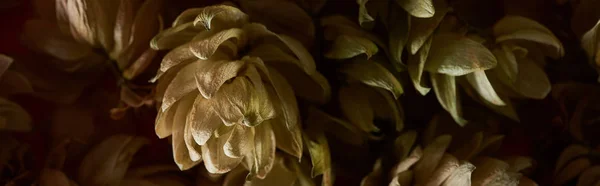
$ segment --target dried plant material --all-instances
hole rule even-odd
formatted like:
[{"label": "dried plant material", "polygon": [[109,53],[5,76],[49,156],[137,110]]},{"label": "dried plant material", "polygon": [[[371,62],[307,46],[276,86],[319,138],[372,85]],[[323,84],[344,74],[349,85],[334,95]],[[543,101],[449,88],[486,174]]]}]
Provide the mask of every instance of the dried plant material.
[{"label": "dried plant material", "polygon": [[517,57],[513,52],[516,46],[514,45],[503,45],[499,48],[497,48],[493,50],[494,55],[496,58],[498,62],[498,66],[497,70],[495,70],[497,76],[502,79],[507,79],[509,83],[510,82],[514,82],[517,81],[518,69]]},{"label": "dried plant material", "polygon": [[521,30],[510,34],[502,35],[495,38],[498,43],[510,40],[526,40],[549,46],[553,49],[552,53],[549,53],[550,56],[555,56],[559,57],[564,55],[563,47],[559,40],[553,35],[539,31],[535,30]]},{"label": "dried plant material", "polygon": [[436,138],[432,143],[427,145],[423,151],[423,156],[421,160],[414,167],[416,183],[420,183],[422,184],[427,182],[434,172],[439,163],[443,156],[452,139],[451,135],[444,135]]},{"label": "dried plant material", "polygon": [[115,135],[105,140],[93,148],[84,158],[79,168],[78,177],[78,183],[91,186],[98,185],[108,185],[117,184],[125,175],[134,154],[144,145],[148,143],[147,139],[140,137],[136,137],[124,135]]},{"label": "dried plant material", "polygon": [[32,127],[31,124],[32,120],[30,115],[20,106],[15,103],[8,100],[0,97],[0,130],[14,131],[21,132],[25,132],[30,131]]},{"label": "dried plant material", "polygon": [[512,15],[507,15],[496,23],[493,27],[493,31],[495,36],[501,36],[499,35],[509,34],[522,30],[530,29],[535,30],[549,34],[552,34],[552,32],[544,26],[537,22],[528,18],[520,16]]},{"label": "dried plant material", "polygon": [[346,35],[342,35],[337,37],[332,45],[332,49],[325,54],[326,58],[337,59],[346,59],[354,57],[363,54],[365,54],[368,59],[379,51],[377,45],[370,40],[366,38],[355,36]]},{"label": "dried plant material", "polygon": [[[410,27],[407,50],[412,54],[416,54],[417,52],[433,34],[435,30],[441,22],[446,14],[448,8],[445,0],[433,0],[433,4],[437,12],[428,18],[416,16],[414,14],[410,14],[416,17],[411,17],[410,23]],[[415,2],[419,1],[422,2],[431,1],[429,0],[397,0],[397,2],[407,2],[411,1]],[[430,4],[431,2],[426,3]]]},{"label": "dried plant material", "polygon": [[567,164],[567,163],[580,156],[590,153],[590,149],[587,147],[581,145],[573,144],[564,149],[561,153],[556,163],[556,167],[554,171],[554,174],[558,174],[560,170],[564,168]]},{"label": "dried plant material", "polygon": [[205,145],[202,146],[202,155],[206,169],[211,173],[224,173],[228,172],[234,168],[241,163],[242,159],[240,158],[231,158],[225,155],[223,148],[224,144],[225,144],[232,133],[232,131],[217,138],[211,138],[207,141]]},{"label": "dried plant material", "polygon": [[[248,14],[252,21],[260,23],[264,25],[272,31],[279,34],[289,36],[301,42],[305,47],[309,48],[312,46],[315,35],[315,27],[310,16],[301,8],[295,3],[290,1],[272,0],[260,0],[256,1],[240,1],[240,6],[242,10]],[[271,10],[269,11],[263,11],[265,10]]]},{"label": "dried plant material", "polygon": [[[409,14],[396,10],[400,8],[394,5],[391,5],[392,12],[390,10],[389,21],[389,47],[391,59],[396,63],[402,63],[402,54],[405,47],[408,43],[409,36],[411,24],[410,19],[411,21]],[[427,48],[428,51],[428,45]]]},{"label": "dried plant material", "polygon": [[442,184],[447,178],[453,174],[453,172],[459,168],[459,161],[453,156],[449,154],[444,154],[438,165],[436,169],[432,174],[430,179],[427,181],[425,185],[430,186],[437,186]]},{"label": "dried plant material", "polygon": [[574,160],[569,163],[560,171],[555,175],[554,180],[554,185],[562,185],[575,178],[585,170],[591,166],[591,161],[587,158],[579,158],[575,160]]},{"label": "dried plant material", "polygon": [[502,99],[501,99],[492,86],[492,85],[488,79],[486,74],[485,71],[481,70],[482,71],[476,71],[472,73],[470,73],[465,76],[470,85],[473,87],[484,100],[493,104],[496,105],[502,106],[506,105]]},{"label": "dried plant material", "polygon": [[376,132],[380,129],[373,124],[374,114],[373,109],[371,104],[365,94],[367,87],[362,86],[346,86],[341,88],[338,95],[340,102],[340,106],[345,117],[352,123],[362,130],[366,132]]},{"label": "dried plant material", "polygon": [[[285,164],[287,160],[284,156],[278,155],[276,157],[275,163],[270,173],[263,179],[256,178],[256,177],[252,178],[245,183],[244,186],[276,186],[280,185],[285,186],[297,184],[298,175],[294,171],[289,169]],[[241,174],[238,176],[246,176]],[[233,186],[235,185],[230,185]]]},{"label": "dried plant material", "polygon": [[369,13],[367,6],[367,3],[370,1],[368,0],[358,0],[356,1],[359,6],[358,21],[360,26],[365,28],[370,27],[371,29],[374,24],[372,23],[376,20]]},{"label": "dried plant material", "polygon": [[489,183],[486,185],[495,186],[518,186],[520,180],[522,176],[520,173],[506,172],[505,172],[497,176]]},{"label": "dried plant material", "polygon": [[584,50],[587,54],[589,63],[593,65],[596,68],[600,67],[600,56],[597,54],[600,53],[600,37],[598,37],[598,31],[600,28],[600,21],[598,21],[594,27],[589,30],[582,36],[581,41],[581,45]]},{"label": "dried plant material", "polygon": [[382,89],[374,89],[379,94],[369,97],[371,101],[372,105],[374,105],[373,110],[374,108],[375,116],[378,118],[384,119],[393,122],[395,127],[396,131],[402,131],[404,128],[404,111],[402,106],[399,100],[395,99],[392,94]]},{"label": "dried plant material", "polygon": [[153,59],[156,55],[157,51],[154,50],[149,48],[143,53],[132,63],[130,67],[126,69],[123,73],[123,77],[130,80],[136,77],[145,71],[147,67],[151,64]]},{"label": "dried plant material", "polygon": [[354,125],[348,122],[334,117],[328,114],[313,107],[310,107],[308,115],[305,123],[326,123],[324,130],[329,134],[330,134],[346,143],[354,145],[363,145],[365,142],[367,137],[362,135],[361,130]]},{"label": "dried plant material", "polygon": [[329,147],[327,140],[323,131],[319,132],[313,130],[311,134],[305,134],[305,142],[307,146],[311,159],[312,165],[312,169],[311,174],[313,178],[319,175],[330,176],[332,167],[330,154]]},{"label": "dried plant material", "polygon": [[397,3],[404,8],[407,12],[413,16],[421,18],[428,18],[437,15],[441,11],[437,10],[437,6],[436,5],[434,9],[434,2],[431,1],[433,0],[396,0],[396,4]]},{"label": "dried plant material", "polygon": [[406,171],[411,167],[421,160],[421,157],[422,159],[424,155],[422,154],[424,153],[421,147],[420,146],[416,146],[418,147],[415,147],[409,156],[402,160],[396,165],[394,167],[392,173],[395,174],[399,174]]},{"label": "dried plant material", "polygon": [[508,164],[500,160],[492,158],[486,157],[480,157],[473,161],[476,168],[472,175],[472,185],[485,185],[493,183],[497,177],[503,176],[509,168]]},{"label": "dried plant material", "polygon": [[515,156],[517,157],[510,157],[505,159],[504,161],[509,164],[510,167],[509,167],[508,171],[513,172],[520,172],[524,170],[533,166],[533,159],[529,157],[519,156]]},{"label": "dried plant material", "polygon": [[494,26],[493,31],[496,38],[496,42],[502,42],[508,40],[516,39],[527,40],[552,47],[553,50],[550,56],[555,57],[553,56],[560,57],[564,55],[564,50],[560,42],[549,29],[538,23],[537,22],[524,17],[518,16],[506,16],[497,22]]},{"label": "dried plant material", "polygon": [[421,95],[425,95],[429,92],[431,88],[426,86],[423,80],[423,76],[425,68],[425,65],[427,61],[431,44],[433,37],[430,37],[419,50],[417,54],[409,56],[408,59],[408,71],[414,86]]},{"label": "dried plant material", "polygon": [[398,186],[407,185],[411,185],[411,184],[413,177],[413,172],[411,171],[404,171],[394,176],[392,180],[389,185],[390,186]]},{"label": "dried plant material", "polygon": [[361,27],[349,19],[343,16],[339,15],[334,15],[332,16],[328,16],[321,19],[321,24],[324,28],[324,35],[325,39],[329,41],[334,40],[341,35],[345,35],[358,37],[365,38],[370,40],[378,46],[382,47],[386,46],[383,41],[380,40],[377,36],[365,31],[360,28]]},{"label": "dried plant material", "polygon": [[425,68],[425,70],[434,73],[439,73],[454,76],[460,76],[482,70],[487,70],[495,67],[497,63],[496,59],[490,51],[486,47],[481,44],[466,37],[456,34],[440,33],[434,37]]},{"label": "dried plant material", "polygon": [[396,99],[404,92],[401,85],[394,75],[381,65],[377,63],[369,61],[360,61],[347,65],[340,70],[345,74],[349,76],[349,82],[358,81],[367,85],[384,89],[389,91],[393,94]]},{"label": "dried plant material", "polygon": [[448,111],[455,121],[457,123],[462,126],[463,126],[468,122],[462,118],[462,113],[458,95],[457,92],[455,80],[455,77],[443,74],[437,74],[431,73],[430,75],[433,88],[436,94],[437,99],[445,110]]},{"label": "dried plant material", "polygon": [[409,153],[412,147],[416,140],[418,133],[415,131],[410,130],[403,133],[396,138],[394,142],[396,157],[400,159],[404,159]]},{"label": "dried plant material", "polygon": [[373,166],[373,170],[366,176],[361,180],[360,186],[371,186],[384,185],[381,182],[383,174],[382,165],[381,159],[377,159],[374,164]]},{"label": "dried plant material", "polygon": [[461,162],[459,167],[454,170],[442,184],[442,186],[455,186],[459,185],[470,186],[471,184],[471,176],[472,172],[477,168],[474,165],[468,162]]},{"label": "dried plant material", "polygon": [[[217,5],[198,9],[191,9],[181,14],[174,23],[174,28],[166,31],[156,37],[154,41],[171,45],[188,42],[175,48],[164,57],[158,77],[160,89],[158,95],[162,95],[161,112],[157,118],[156,133],[163,137],[181,133],[186,140],[173,141],[173,146],[180,146],[184,141],[190,156],[182,156],[180,160],[184,162],[200,160],[195,152],[201,153],[206,168],[212,173],[225,173],[232,170],[241,163],[250,170],[249,177],[265,178],[273,166],[276,146],[300,158],[303,145],[300,134],[299,117],[295,95],[305,96],[314,100],[325,100],[329,93],[329,86],[324,78],[315,71],[314,61],[305,47],[298,41],[290,37],[277,34],[256,23],[249,23],[248,16],[236,8],[226,5]],[[172,107],[178,104],[188,104],[192,106],[183,108],[180,116],[173,115]],[[181,128],[175,129],[170,123],[178,124],[177,117],[188,118]],[[323,90],[321,95],[312,88],[303,90],[294,85],[315,86]],[[184,26],[189,23],[193,23],[195,27]],[[186,96],[194,97],[186,102]],[[197,34],[191,38],[193,30]],[[180,26],[187,29],[175,29]],[[196,146],[201,146],[201,150],[197,150]],[[164,79],[167,85],[161,83]],[[181,34],[186,37],[177,37]]]},{"label": "dried plant material", "polygon": [[529,98],[538,99],[542,99],[546,97],[550,93],[551,87],[550,82],[546,74],[541,67],[540,67],[532,61],[526,58],[519,62],[519,72],[517,78],[518,80],[513,83],[513,89],[518,92],[522,95]]},{"label": "dried plant material", "polygon": [[[175,26],[167,29],[161,32],[152,39],[150,45],[152,49],[159,50],[172,49],[176,47],[184,44],[199,34],[200,28],[196,28],[192,21],[184,24]],[[208,33],[210,31],[204,31],[204,33]],[[194,14],[195,17],[198,14]]]}]

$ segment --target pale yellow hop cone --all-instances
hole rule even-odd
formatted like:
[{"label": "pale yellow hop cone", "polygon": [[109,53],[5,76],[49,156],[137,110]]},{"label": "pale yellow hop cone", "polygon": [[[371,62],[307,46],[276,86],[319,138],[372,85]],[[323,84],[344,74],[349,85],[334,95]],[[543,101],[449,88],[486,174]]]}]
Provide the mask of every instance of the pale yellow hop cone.
[{"label": "pale yellow hop cone", "polygon": [[151,46],[156,49],[172,49],[164,58],[158,73],[157,100],[162,101],[157,118],[155,127],[157,135],[162,138],[171,136],[175,161],[182,170],[188,169],[202,161],[210,173],[227,173],[242,163],[250,169],[250,173],[263,179],[273,167],[276,147],[297,157],[302,155],[302,142],[296,96],[315,102],[325,102],[329,96],[329,84],[316,70],[312,57],[299,41],[287,36],[275,34],[262,25],[248,22],[249,17],[234,6],[218,5],[186,10],[175,21],[172,27],[158,34],[151,42]]}]

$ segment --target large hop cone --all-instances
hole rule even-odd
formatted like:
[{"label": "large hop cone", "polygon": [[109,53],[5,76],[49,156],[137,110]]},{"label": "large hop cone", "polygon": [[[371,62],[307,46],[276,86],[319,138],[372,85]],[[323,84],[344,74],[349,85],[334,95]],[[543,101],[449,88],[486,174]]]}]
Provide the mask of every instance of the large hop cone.
[{"label": "large hop cone", "polygon": [[156,133],[161,138],[172,136],[174,159],[181,169],[187,169],[202,161],[210,173],[226,173],[241,163],[251,169],[250,173],[262,178],[269,172],[273,165],[276,147],[299,158],[302,152],[302,143],[296,95],[311,101],[324,102],[329,95],[329,86],[324,78],[316,71],[314,62],[308,51],[296,40],[288,36],[275,34],[262,25],[249,22],[248,16],[235,7],[223,5],[185,10],[174,22],[173,27],[160,33],[152,40],[151,47],[158,49],[172,49],[164,58],[158,73],[157,98],[162,102],[156,122]]}]

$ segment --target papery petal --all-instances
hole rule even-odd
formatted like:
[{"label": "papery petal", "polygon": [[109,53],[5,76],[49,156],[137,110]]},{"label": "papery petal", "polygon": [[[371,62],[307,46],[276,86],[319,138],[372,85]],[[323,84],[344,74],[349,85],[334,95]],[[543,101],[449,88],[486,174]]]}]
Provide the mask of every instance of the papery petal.
[{"label": "papery petal", "polygon": [[367,38],[347,35],[342,35],[337,37],[334,42],[331,48],[324,56],[331,59],[347,59],[363,54],[365,54],[368,59],[379,51],[378,46]]},{"label": "papery petal", "polygon": [[428,18],[436,15],[440,12],[438,9],[436,14],[437,5],[434,10],[434,3],[430,0],[396,0],[397,3],[401,6],[409,13],[413,16],[421,18]]},{"label": "papery petal", "polygon": [[231,28],[238,27],[248,22],[248,15],[247,15],[237,8],[231,6],[225,5],[216,5],[202,8],[200,13],[196,17],[194,21],[194,25],[198,27],[203,27],[207,30],[222,30]]},{"label": "papery petal", "polygon": [[208,140],[205,145],[202,146],[202,155],[206,169],[211,173],[215,174],[219,174],[226,173],[230,171],[240,164],[243,158],[231,158],[226,155],[223,150],[224,145],[233,132],[231,131],[221,136],[217,137],[213,137]]},{"label": "papery petal", "polygon": [[457,123],[462,126],[463,126],[468,122],[462,118],[462,113],[459,96],[457,93],[455,77],[442,74],[435,74],[431,73],[431,78],[432,86],[436,94],[437,99],[443,108],[448,111],[455,121]]},{"label": "papery petal", "polygon": [[408,68],[408,71],[412,81],[415,88],[421,95],[425,95],[429,92],[431,88],[424,86],[425,83],[423,79],[423,74],[425,69],[425,65],[427,61],[431,44],[433,37],[431,37],[423,44],[415,55],[409,55],[407,64]]},{"label": "papery petal", "polygon": [[[150,47],[156,50],[171,49],[186,43],[193,39],[197,35],[203,30],[196,28],[192,22],[189,22],[175,27],[169,28],[160,32],[152,39],[150,43]],[[202,31],[204,32],[210,32],[208,31]]]},{"label": "papery petal", "polygon": [[135,153],[144,145],[148,143],[147,139],[140,137],[136,137],[124,135],[116,135],[108,138],[93,148],[85,157],[80,165],[77,179],[79,184],[93,186],[110,185],[118,183],[124,176]]},{"label": "papery petal", "polygon": [[564,149],[561,153],[556,163],[556,167],[554,171],[554,174],[558,174],[558,173],[567,163],[571,161],[575,158],[579,156],[585,155],[589,153],[590,153],[590,149],[587,147],[581,145],[575,144],[573,144]]},{"label": "papery petal", "polygon": [[506,163],[497,159],[486,157],[481,157],[474,160],[473,162],[476,167],[475,171],[473,171],[472,176],[472,185],[485,185],[491,183],[496,177],[501,176],[506,173],[506,171],[510,166]]},{"label": "papery petal", "polygon": [[402,86],[396,77],[389,71],[381,65],[372,61],[360,61],[345,66],[340,70],[345,74],[352,80],[358,81],[365,84],[374,87],[378,87],[390,91],[394,96],[397,100],[403,92]]},{"label": "papery petal", "polygon": [[575,178],[592,165],[590,159],[586,158],[579,158],[575,160],[574,160],[569,163],[560,171],[554,177],[554,184],[557,185],[562,185]]},{"label": "papery petal", "polygon": [[414,168],[415,173],[416,183],[420,183],[422,184],[427,182],[434,172],[436,167],[437,167],[452,139],[452,136],[448,135],[444,135],[437,137],[434,141],[427,145],[423,151],[423,156],[419,162],[418,161]]},{"label": "papery petal", "polygon": [[162,103],[161,108],[163,112],[169,108],[176,102],[189,93],[197,89],[197,85],[195,79],[195,74],[199,66],[202,66],[202,62],[194,62],[187,65],[181,69],[170,83],[165,91],[164,95],[162,99]]},{"label": "papery petal", "polygon": [[444,155],[440,161],[439,164],[436,169],[432,174],[431,178],[427,181],[425,185],[428,186],[439,186],[444,182],[452,175],[454,171],[458,169],[459,165],[459,161],[453,156],[449,154],[444,154]]},{"label": "papery petal", "polygon": [[201,94],[207,99],[212,98],[220,89],[222,85],[229,80],[236,77],[242,68],[246,65],[246,61],[208,61],[206,62],[198,62],[199,64],[194,73],[195,82],[197,83],[197,87]]},{"label": "papery petal", "polygon": [[214,111],[210,105],[210,101],[206,99],[202,96],[198,95],[190,112],[188,116],[188,120],[186,125],[190,127],[186,134],[187,135],[191,135],[196,144],[200,145],[204,145],[211,137],[214,131],[223,125],[222,121],[219,117]]},{"label": "papery petal", "polygon": [[417,136],[418,135],[416,131],[411,130],[401,134],[396,138],[394,142],[396,155],[399,159],[404,159],[409,153],[412,147],[416,140]]},{"label": "papery petal", "polygon": [[[412,54],[416,54],[416,53],[433,33],[438,26],[442,21],[448,10],[448,6],[444,0],[431,0],[397,0],[397,2],[420,2],[424,4],[433,5],[435,8],[435,14],[432,13],[428,18],[421,17],[417,16],[415,17],[411,17],[411,22],[407,50]],[[431,7],[432,12],[434,7]]]},{"label": "papery petal", "polygon": [[174,114],[173,118],[172,135],[172,139],[173,157],[176,163],[181,170],[186,170],[194,166],[199,163],[202,157],[201,152],[200,146],[194,143],[190,138],[186,138],[186,126],[188,115],[194,103],[195,98],[199,95],[196,93],[190,93],[179,101]]},{"label": "papery petal", "polygon": [[338,96],[339,96],[340,106],[345,117],[352,123],[365,132],[374,132],[379,131],[379,128],[374,125],[373,121],[374,117],[374,113],[370,102],[369,101],[364,89],[369,88],[362,85],[355,85],[353,86],[345,86],[340,88]]},{"label": "papery petal", "polygon": [[498,96],[498,95],[492,86],[486,75],[485,71],[475,71],[475,72],[467,74],[465,77],[469,83],[485,101],[489,102],[495,105],[498,105],[503,106],[507,104]]},{"label": "papery petal", "polygon": [[480,70],[486,70],[495,67],[497,63],[496,59],[492,53],[487,48],[481,44],[466,37],[456,34],[442,33],[435,36],[433,40],[425,68],[428,71],[434,73],[440,73],[455,76],[460,76]]},{"label": "papery petal", "polygon": [[470,186],[471,184],[471,176],[472,172],[476,169],[476,167],[468,162],[462,162],[460,166],[454,170],[450,176],[446,179],[442,185],[443,186],[459,186],[457,185],[466,186]]},{"label": "papery petal", "polygon": [[255,131],[254,138],[254,164],[251,170],[251,174],[255,174],[259,178],[264,179],[273,167],[275,160],[276,145],[275,136],[273,132],[272,127],[269,121],[267,121],[255,127],[254,126]]},{"label": "papery petal", "polygon": [[223,43],[231,39],[235,39],[235,43],[238,48],[244,46],[246,43],[246,37],[243,30],[239,28],[232,28],[230,29],[224,30],[206,38],[192,42],[190,44],[190,49],[195,56],[201,59],[205,60],[211,58],[211,57]]},{"label": "papery petal", "polygon": [[235,125],[231,135],[229,137],[223,147],[224,153],[228,156],[232,158],[242,158],[243,154],[251,152],[254,140],[254,136],[250,128],[242,125]]}]

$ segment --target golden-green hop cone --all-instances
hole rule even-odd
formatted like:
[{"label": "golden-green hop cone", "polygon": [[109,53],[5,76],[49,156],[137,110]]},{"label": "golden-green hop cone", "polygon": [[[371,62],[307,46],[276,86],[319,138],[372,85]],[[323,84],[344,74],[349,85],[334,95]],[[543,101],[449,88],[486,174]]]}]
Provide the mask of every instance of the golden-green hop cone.
[{"label": "golden-green hop cone", "polygon": [[154,49],[171,49],[162,62],[157,77],[157,99],[161,102],[155,128],[159,138],[172,137],[174,160],[182,170],[188,169],[202,161],[210,173],[226,173],[241,164],[250,169],[250,174],[263,179],[272,168],[275,160],[275,149],[278,148],[297,157],[301,157],[303,145],[301,135],[296,96],[315,102],[324,102],[329,97],[329,86],[322,76],[316,70],[312,57],[300,42],[290,37],[273,33],[263,25],[249,22],[249,17],[238,8],[226,5],[217,5],[186,10],[175,20],[172,27],[160,33],[152,40],[151,45]]}]

